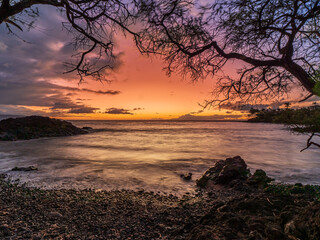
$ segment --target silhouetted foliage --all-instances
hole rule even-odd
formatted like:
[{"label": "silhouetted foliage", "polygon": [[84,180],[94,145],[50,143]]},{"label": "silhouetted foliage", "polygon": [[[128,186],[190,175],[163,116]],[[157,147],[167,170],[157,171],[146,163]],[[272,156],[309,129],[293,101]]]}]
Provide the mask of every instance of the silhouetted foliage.
[{"label": "silhouetted foliage", "polygon": [[307,146],[304,150],[308,148],[312,145],[320,147],[319,143],[314,142],[315,137],[320,137],[320,106],[315,104],[313,106],[304,108],[294,109],[284,108],[286,109],[271,109],[263,110],[251,109],[249,114],[252,114],[253,118],[249,119],[250,122],[255,122],[278,123],[282,123],[288,125],[290,129],[296,132],[303,133],[307,133],[311,134],[307,142]]},{"label": "silhouetted foliage", "polygon": [[221,0],[209,1],[204,5],[200,5],[204,1],[181,0],[139,0],[138,4],[146,26],[139,34],[140,39],[139,46],[142,53],[161,55],[167,62],[167,70],[169,74],[173,71],[177,71],[185,75],[190,75],[194,81],[212,74],[222,73],[223,68],[227,62],[236,60],[233,64],[245,63],[238,71],[239,75],[236,79],[231,76],[223,75],[219,80],[215,98],[206,104],[219,103],[237,98],[247,102],[253,99],[264,100],[282,96],[288,92],[291,87],[298,85],[309,92],[309,96],[316,95],[320,96],[319,60],[320,56],[320,0],[289,0],[285,1],[271,0],[235,0],[227,1]]},{"label": "silhouetted foliage", "polygon": [[27,29],[33,27],[34,20],[39,16],[37,5],[44,5],[53,6],[63,13],[67,21],[62,24],[64,28],[74,36],[72,42],[76,54],[72,57],[76,57],[77,61],[73,63],[66,63],[67,73],[76,72],[80,78],[80,82],[85,77],[89,76],[99,80],[105,80],[105,69],[113,69],[116,56],[113,51],[114,43],[114,33],[117,29],[136,36],[128,27],[134,23],[135,15],[130,10],[127,1],[115,0],[21,0],[2,0],[0,3],[0,24],[5,24],[9,32],[15,34],[13,28],[15,27],[21,30]]}]

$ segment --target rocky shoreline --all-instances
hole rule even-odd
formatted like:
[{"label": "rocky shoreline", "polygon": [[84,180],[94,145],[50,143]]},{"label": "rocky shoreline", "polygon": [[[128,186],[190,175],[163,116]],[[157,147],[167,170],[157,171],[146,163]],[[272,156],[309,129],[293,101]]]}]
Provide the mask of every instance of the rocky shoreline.
[{"label": "rocky shoreline", "polygon": [[[270,184],[270,179],[260,171],[252,175],[242,171],[245,163],[240,157],[234,157],[219,162],[205,173],[206,183],[200,187],[194,196],[186,195],[178,197],[172,195],[156,194],[152,192],[123,190],[119,191],[79,190],[47,190],[26,187],[18,183],[11,182],[2,175],[0,179],[0,239],[193,239],[227,239],[276,239],[320,239],[320,186],[286,185],[278,185]],[[217,184],[218,179],[220,175],[224,181]]]},{"label": "rocky shoreline", "polygon": [[84,127],[83,129],[77,127],[73,125],[69,122],[57,119],[47,117],[35,116],[29,116],[27,117],[15,118],[11,118],[5,119],[0,121],[0,141],[6,141],[27,140],[39,138],[44,137],[53,137],[70,136],[82,134],[85,134],[91,131],[92,129],[88,127]]}]

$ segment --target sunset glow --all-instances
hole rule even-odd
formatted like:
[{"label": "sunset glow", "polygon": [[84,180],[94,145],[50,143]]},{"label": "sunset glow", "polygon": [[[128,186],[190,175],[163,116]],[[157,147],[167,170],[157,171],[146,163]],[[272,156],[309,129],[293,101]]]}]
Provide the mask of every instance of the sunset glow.
[{"label": "sunset glow", "polygon": [[[213,116],[212,119],[240,119],[244,117],[242,112],[213,109],[207,109],[202,112],[203,108],[199,105],[205,101],[212,98],[211,93],[214,86],[214,79],[208,78],[193,84],[191,80],[175,73],[170,78],[163,69],[165,63],[158,58],[141,55],[130,37],[118,36],[116,50],[119,56],[115,71],[108,71],[111,82],[99,82],[88,79],[80,83],[78,76],[71,74],[62,74],[65,70],[63,63],[69,61],[72,54],[72,50],[69,44],[70,36],[60,28],[62,19],[58,12],[51,8],[41,8],[41,15],[37,22],[36,28],[19,33],[19,38],[8,34],[1,34],[0,41],[0,73],[2,89],[0,100],[0,114],[13,115],[44,115],[58,118],[75,119],[175,119],[188,114],[199,116]],[[5,27],[1,26],[0,32],[5,33]],[[24,39],[24,43],[20,38]]]}]

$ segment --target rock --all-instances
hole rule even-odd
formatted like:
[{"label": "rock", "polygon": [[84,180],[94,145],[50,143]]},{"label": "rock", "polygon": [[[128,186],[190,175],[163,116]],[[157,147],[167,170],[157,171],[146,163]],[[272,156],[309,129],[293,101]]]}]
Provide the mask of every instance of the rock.
[{"label": "rock", "polygon": [[35,116],[28,116],[30,117],[16,118],[11,118],[0,121],[0,140],[6,141],[25,140],[34,139],[42,137],[48,137],[69,136],[88,133],[88,131],[78,128],[73,125],[69,122],[61,120],[51,118],[47,117]]},{"label": "rock", "polygon": [[11,232],[9,227],[7,226],[9,225],[4,224],[0,226],[0,237],[6,237],[10,235],[10,231]]},{"label": "rock", "polygon": [[241,180],[245,180],[247,179],[250,172],[247,168],[247,166],[245,162],[240,156],[237,156],[233,158],[228,158],[224,161],[222,160],[217,162],[214,167],[209,169],[198,181],[197,179],[197,185],[202,188],[206,187],[208,181],[212,181],[215,184],[220,184],[224,185],[229,183],[234,180],[240,179]]},{"label": "rock", "polygon": [[235,179],[240,179],[245,178],[247,177],[249,172],[247,168],[247,166],[245,162],[240,156],[237,156],[233,158],[227,158],[225,161],[225,165],[222,169],[217,178],[216,181],[219,184],[225,184]]},{"label": "rock", "polygon": [[281,228],[280,227],[280,226],[275,225],[273,226],[267,226],[265,231],[266,235],[269,238],[267,239],[274,240],[285,239],[285,236]]},{"label": "rock", "polygon": [[33,166],[28,166],[30,167],[15,167],[11,170],[14,171],[36,171],[39,169]]},{"label": "rock", "polygon": [[189,181],[192,179],[192,173],[187,173],[189,174],[184,174],[183,176],[183,174],[179,176],[184,180]]},{"label": "rock", "polygon": [[248,238],[249,236],[248,240],[254,240],[263,239],[263,238],[259,232],[255,230],[251,231],[250,231],[249,235]]},{"label": "rock", "polygon": [[51,212],[50,211],[49,216],[53,218],[58,218],[63,217],[61,216],[63,215],[58,212]]},{"label": "rock", "polygon": [[93,128],[89,127],[82,127],[82,131],[83,130],[89,133],[92,132],[93,132]]},{"label": "rock", "polygon": [[298,235],[297,232],[294,221],[291,221],[285,225],[284,231],[286,236],[290,239],[299,239],[297,238],[293,235]]},{"label": "rock", "polygon": [[296,240],[297,239],[320,239],[320,206],[319,202],[315,202],[300,210],[298,214],[296,214],[294,218],[292,220],[285,224],[284,231],[287,237],[287,238]]},{"label": "rock", "polygon": [[258,187],[263,188],[267,187],[270,182],[275,180],[267,176],[267,175],[264,170],[259,169],[257,170],[256,170],[254,174],[247,179],[247,184]]},{"label": "rock", "polygon": [[214,167],[208,169],[202,177],[196,181],[198,187],[205,188],[209,180],[215,179],[218,176],[225,164],[225,161],[223,160],[219,160],[221,161],[216,162]]}]

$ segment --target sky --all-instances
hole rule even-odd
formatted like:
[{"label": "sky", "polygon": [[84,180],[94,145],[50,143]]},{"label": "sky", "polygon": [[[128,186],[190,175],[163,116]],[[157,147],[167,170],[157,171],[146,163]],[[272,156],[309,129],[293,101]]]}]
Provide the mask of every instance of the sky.
[{"label": "sky", "polygon": [[[70,44],[71,36],[64,31],[61,24],[63,18],[53,7],[40,7],[40,16],[37,20],[35,27],[29,31],[14,31],[18,35],[7,34],[5,27],[0,25],[0,115],[40,115],[66,119],[104,119],[108,120],[121,119],[186,119],[225,120],[244,119],[248,116],[245,111],[251,108],[250,104],[236,111],[234,105],[222,109],[211,108],[203,110],[200,105],[213,97],[211,93],[214,86],[214,79],[208,78],[195,83],[178,75],[174,74],[169,78],[163,70],[164,64],[160,59],[147,57],[140,54],[130,37],[126,38],[119,35],[116,42],[116,50],[119,55],[115,64],[115,71],[110,73],[109,78],[112,83],[89,80],[79,83],[79,78],[73,74],[64,74],[65,68],[62,63],[69,61],[74,51]],[[231,64],[228,68],[236,67]]]}]

